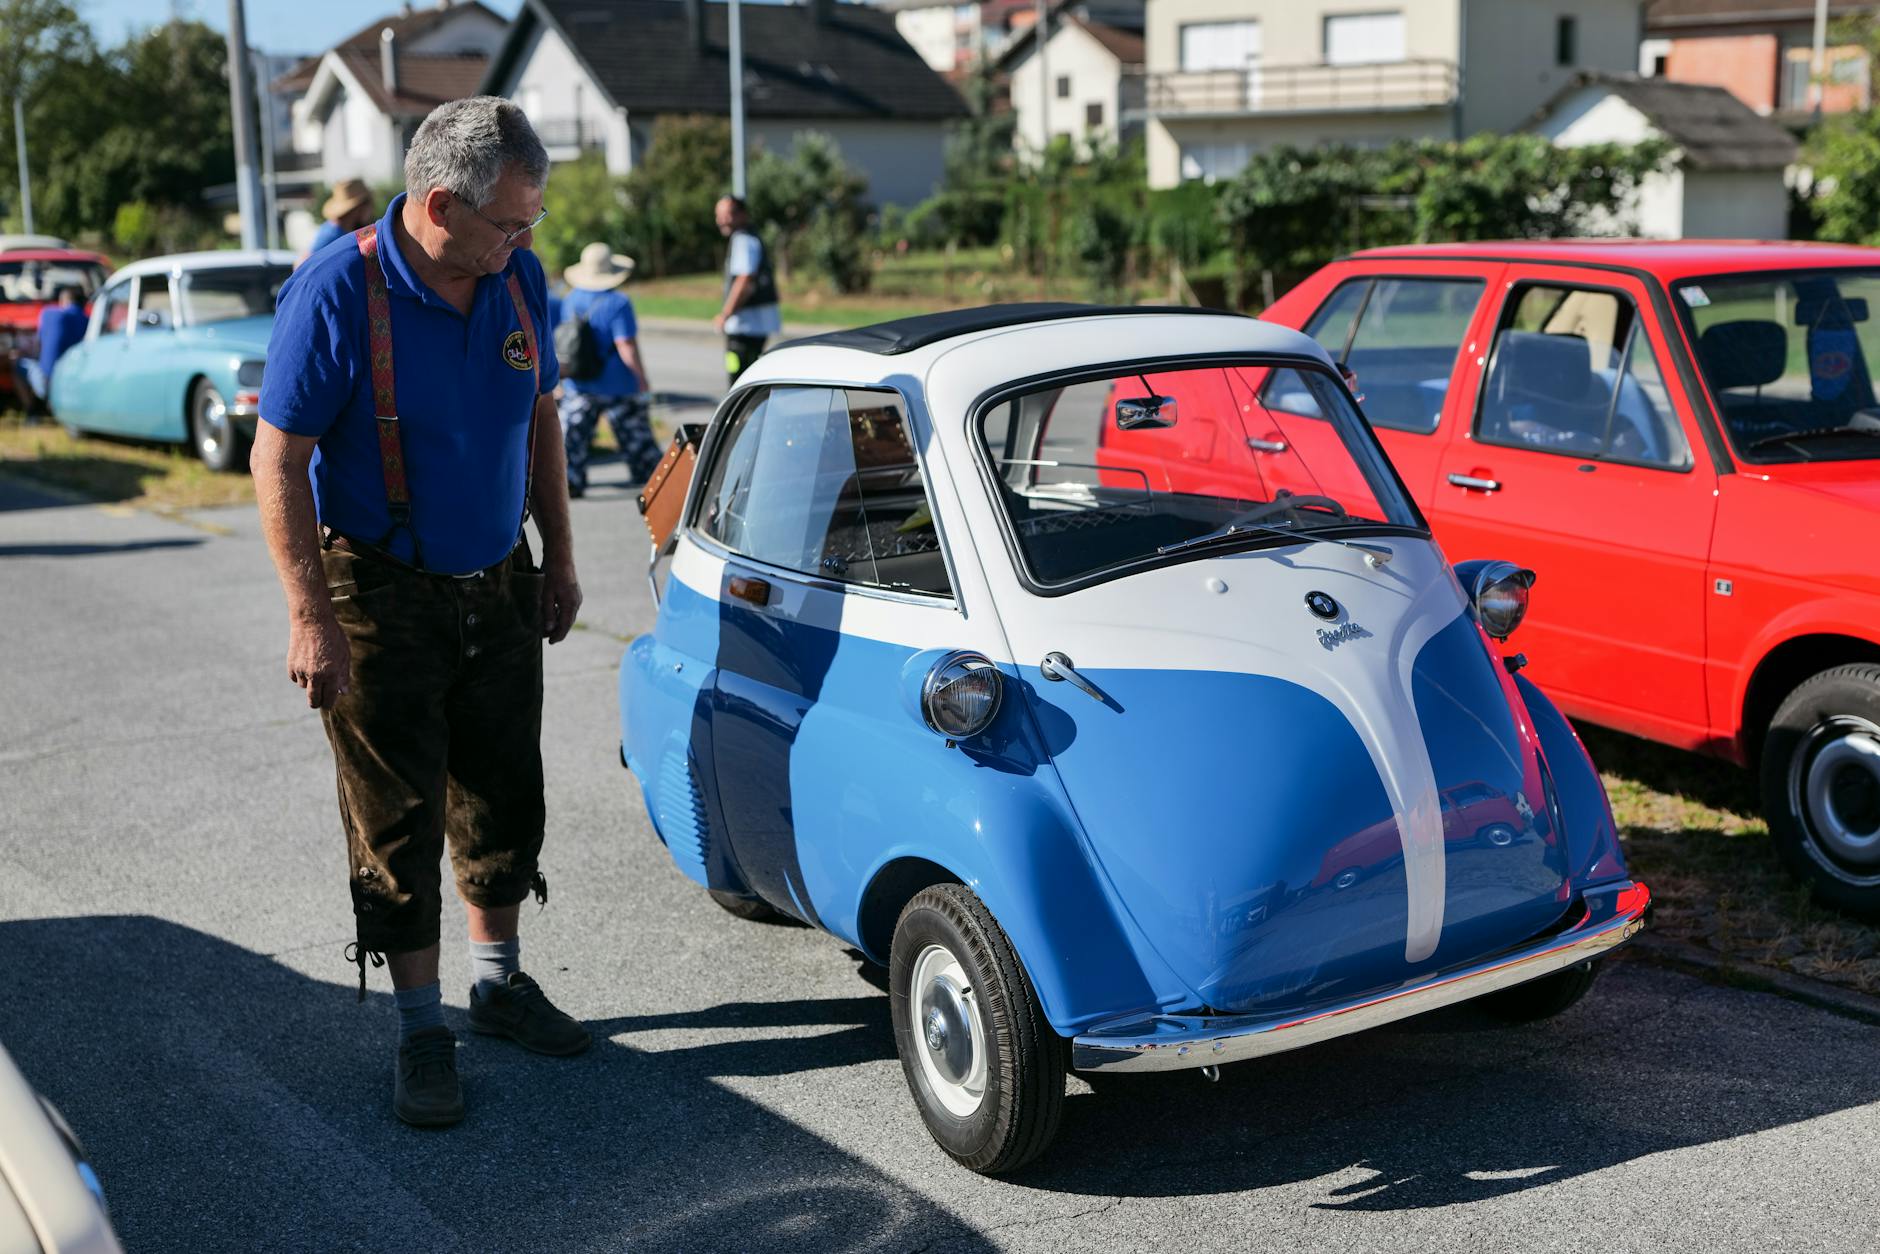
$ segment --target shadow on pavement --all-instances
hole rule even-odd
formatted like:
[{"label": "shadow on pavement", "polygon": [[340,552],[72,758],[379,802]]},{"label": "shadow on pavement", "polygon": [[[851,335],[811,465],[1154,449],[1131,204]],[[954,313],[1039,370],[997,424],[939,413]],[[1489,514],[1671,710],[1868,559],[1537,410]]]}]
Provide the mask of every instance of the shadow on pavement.
[{"label": "shadow on pavement", "polygon": [[[43,485],[49,493],[0,491],[0,510],[43,508],[54,505],[124,501],[144,496],[147,480],[164,478],[169,472],[166,468],[145,462],[86,453],[46,456],[37,461],[19,460],[8,463],[6,473],[27,489]],[[51,493],[77,494],[82,500]]]},{"label": "shadow on pavement", "polygon": [[204,537],[135,540],[119,543],[54,542],[30,544],[0,544],[0,559],[24,557],[72,557],[117,554],[145,550],[171,549],[193,547],[204,543]]},{"label": "shadow on pavement", "polygon": [[[394,1016],[385,993],[355,1006],[351,988],[312,980],[274,961],[185,927],[137,915],[0,922],[7,978],[0,986],[0,1033],[24,1072],[71,1120],[99,1171],[127,1249],[507,1249],[632,1248],[639,1251],[805,1247],[821,1250],[903,1249],[942,1239],[957,1251],[990,1248],[959,1220],[847,1154],[717,1082],[719,1077],[811,1072],[892,1054],[886,1000],[871,996],[816,1003],[728,1005],[696,1014],[626,1017],[596,1024],[596,1047],[574,1060],[536,1058],[505,1042],[470,1036],[453,1010],[470,1117],[456,1129],[425,1133],[400,1126],[388,1112]],[[650,1053],[604,1039],[607,1034],[689,1027],[775,1027],[849,1024],[834,1035],[760,1037]]]}]

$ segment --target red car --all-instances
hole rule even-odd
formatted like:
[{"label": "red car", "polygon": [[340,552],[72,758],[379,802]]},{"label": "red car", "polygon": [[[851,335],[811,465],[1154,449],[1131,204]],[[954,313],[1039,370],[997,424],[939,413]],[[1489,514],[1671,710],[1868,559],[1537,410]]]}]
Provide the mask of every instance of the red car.
[{"label": "red car", "polygon": [[[1880,468],[1880,322],[1880,248],[1756,242],[1567,241],[1408,247],[1365,251],[1327,266],[1273,305],[1264,317],[1309,332],[1358,377],[1365,412],[1450,558],[1507,557],[1539,572],[1542,589],[1521,632],[1535,677],[1570,715],[1760,770],[1767,821],[1786,862],[1832,905],[1880,916]],[[1272,487],[1324,496],[1304,472],[1319,425],[1310,396],[1285,394],[1259,372],[1249,370],[1227,396],[1178,398],[1181,457],[1149,458],[1140,434],[1104,427],[1102,463],[1199,492],[1232,461],[1255,464]]]},{"label": "red car", "polygon": [[60,287],[78,286],[87,307],[111,268],[109,259],[99,253],[69,248],[23,248],[0,250],[0,406],[14,395],[13,373],[15,360],[38,357],[38,323],[41,312],[55,301]]}]

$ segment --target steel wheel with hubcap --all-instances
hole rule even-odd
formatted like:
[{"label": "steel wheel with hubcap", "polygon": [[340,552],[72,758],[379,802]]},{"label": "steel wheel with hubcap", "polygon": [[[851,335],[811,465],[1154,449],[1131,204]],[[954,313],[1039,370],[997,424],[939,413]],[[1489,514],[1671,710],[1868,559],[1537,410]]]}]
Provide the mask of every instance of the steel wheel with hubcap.
[{"label": "steel wheel with hubcap", "polygon": [[199,458],[211,470],[221,472],[241,469],[246,463],[247,441],[228,413],[226,404],[218,389],[207,379],[199,379],[192,390],[189,405],[191,441]]},{"label": "steel wheel with hubcap", "polygon": [[1869,918],[1880,918],[1880,665],[1856,664],[1823,671],[1798,687],[1780,707],[1766,737],[1762,767],[1765,818],[1784,862],[1827,904]]},{"label": "steel wheel with hubcap", "polygon": [[890,998],[896,1040],[907,1081],[923,1120],[941,1148],[967,1168],[989,1175],[1017,1169],[1040,1153],[1055,1133],[1064,1097],[1065,1053],[1061,1039],[1052,1030],[1006,936],[975,894],[961,885],[947,884],[924,889],[906,907],[896,928],[890,956]]}]

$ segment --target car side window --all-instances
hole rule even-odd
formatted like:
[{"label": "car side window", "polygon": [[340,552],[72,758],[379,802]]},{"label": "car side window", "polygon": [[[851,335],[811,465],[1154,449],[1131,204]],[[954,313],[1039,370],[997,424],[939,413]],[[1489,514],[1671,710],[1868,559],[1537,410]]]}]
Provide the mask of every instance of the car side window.
[{"label": "car side window", "polygon": [[[1305,329],[1334,357],[1355,372],[1363,413],[1373,426],[1429,434],[1437,428],[1456,359],[1485,286],[1480,279],[1379,278],[1355,280],[1340,286],[1312,318]],[[1271,390],[1297,374],[1278,371],[1263,398],[1271,406],[1294,412],[1310,412]]]},{"label": "car side window", "polygon": [[168,275],[145,275],[139,280],[137,297],[136,324],[139,328],[168,329],[174,327],[172,296]]},{"label": "car side window", "polygon": [[1670,469],[1689,468],[1691,452],[1665,388],[1663,371],[1630,298],[1611,290],[1530,283],[1512,292],[1494,342],[1477,415],[1476,437],[1484,442],[1530,448],[1586,459],[1608,459]]},{"label": "car side window", "polygon": [[951,588],[929,500],[900,400],[891,393],[821,387],[778,386],[761,391],[734,417],[721,438],[701,496],[698,530],[737,554],[807,575],[898,592],[951,596]]},{"label": "car side window", "polygon": [[97,298],[98,309],[96,315],[100,336],[124,333],[128,322],[130,284],[126,282],[107,287]]}]

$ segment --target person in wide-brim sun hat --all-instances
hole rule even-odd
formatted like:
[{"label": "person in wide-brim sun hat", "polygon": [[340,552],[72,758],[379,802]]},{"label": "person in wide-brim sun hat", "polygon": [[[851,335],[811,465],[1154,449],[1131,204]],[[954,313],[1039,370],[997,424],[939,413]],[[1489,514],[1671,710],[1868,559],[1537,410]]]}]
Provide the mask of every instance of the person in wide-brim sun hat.
[{"label": "person in wide-brim sun hat", "polygon": [[591,242],[583,248],[579,261],[564,271],[564,279],[574,288],[592,291],[605,291],[617,288],[629,278],[635,267],[634,259],[629,256],[613,253],[605,242]]},{"label": "person in wide-brim sun hat", "polygon": [[[362,178],[344,179],[335,185],[321,212],[324,219],[340,224],[362,207],[371,209],[373,200],[371,190]],[[367,213],[366,217],[369,222],[374,215]]]}]

